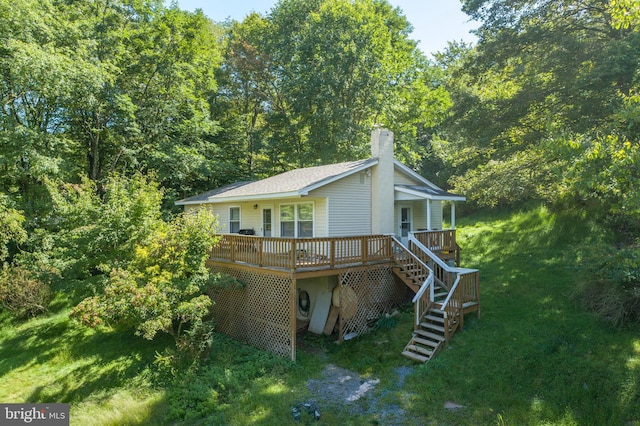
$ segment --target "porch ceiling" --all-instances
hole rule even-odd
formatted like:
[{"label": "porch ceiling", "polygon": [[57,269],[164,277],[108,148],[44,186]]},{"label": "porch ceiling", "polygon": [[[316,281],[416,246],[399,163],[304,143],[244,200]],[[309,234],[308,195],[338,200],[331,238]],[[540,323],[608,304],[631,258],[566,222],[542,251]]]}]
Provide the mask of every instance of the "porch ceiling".
[{"label": "porch ceiling", "polygon": [[420,200],[424,200],[428,199],[432,200],[453,201],[466,201],[466,197],[448,192],[441,189],[428,186],[409,185],[401,184],[396,184],[394,196],[395,200],[403,201]]}]

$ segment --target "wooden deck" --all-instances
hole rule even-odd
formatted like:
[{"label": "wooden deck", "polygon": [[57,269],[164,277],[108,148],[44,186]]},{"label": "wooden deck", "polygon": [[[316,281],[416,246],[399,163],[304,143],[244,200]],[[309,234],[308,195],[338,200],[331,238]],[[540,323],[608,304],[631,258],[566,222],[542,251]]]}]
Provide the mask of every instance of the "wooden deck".
[{"label": "wooden deck", "polygon": [[401,285],[397,290],[398,279],[416,293],[414,299],[415,321],[413,335],[402,354],[419,362],[426,362],[449,342],[456,330],[464,328],[464,314],[472,312],[480,313],[479,271],[458,267],[460,249],[455,240],[455,230],[411,232],[407,247],[391,235],[384,235],[308,238],[276,238],[234,234],[222,234],[218,243],[211,251],[208,263],[210,267],[251,283],[248,291],[236,292],[230,291],[216,296],[218,316],[226,320],[219,327],[239,339],[295,360],[295,335],[304,325],[298,323],[296,312],[296,284],[300,279],[333,276],[338,276],[338,282],[358,295],[357,309],[348,315],[340,311],[338,324],[340,340],[347,334],[367,332],[369,321],[385,312],[391,304],[401,302],[406,296]]},{"label": "wooden deck", "polygon": [[[260,267],[291,270],[308,269],[332,269],[338,267],[361,265],[394,260],[394,251],[391,236],[385,235],[306,238],[285,238],[253,236],[234,234],[222,234],[219,243],[211,250],[210,259],[253,265]],[[460,248],[456,243],[455,230],[442,230],[440,231],[417,231],[413,233],[418,240],[433,252],[446,261],[453,260],[459,266]]]},{"label": "wooden deck", "polygon": [[388,261],[393,261],[392,238],[384,235],[325,238],[280,238],[224,234],[219,243],[211,250],[210,261],[222,261],[255,266],[262,268],[277,269],[292,271],[326,270],[350,266],[361,266]]}]

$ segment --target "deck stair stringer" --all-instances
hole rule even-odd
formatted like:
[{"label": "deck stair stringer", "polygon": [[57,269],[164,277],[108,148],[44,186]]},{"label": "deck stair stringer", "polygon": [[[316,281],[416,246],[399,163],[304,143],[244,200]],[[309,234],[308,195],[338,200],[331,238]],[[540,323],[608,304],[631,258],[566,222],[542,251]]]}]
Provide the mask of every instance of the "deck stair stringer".
[{"label": "deck stair stringer", "polygon": [[402,355],[419,362],[425,363],[434,357],[444,344],[446,340],[444,329],[444,318],[437,311],[432,309],[424,316],[416,327],[410,340],[403,350]]}]

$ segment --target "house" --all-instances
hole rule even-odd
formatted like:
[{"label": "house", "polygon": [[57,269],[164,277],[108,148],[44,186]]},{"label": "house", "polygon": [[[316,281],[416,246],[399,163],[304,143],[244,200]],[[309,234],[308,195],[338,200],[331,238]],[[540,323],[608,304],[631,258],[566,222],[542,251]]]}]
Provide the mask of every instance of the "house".
[{"label": "house", "polygon": [[[406,300],[408,288],[413,298],[416,314],[413,336],[403,354],[423,362],[431,358],[463,323],[465,313],[474,311],[479,314],[479,286],[478,271],[459,267],[460,248],[455,241],[455,202],[465,201],[464,197],[443,190],[395,159],[393,151],[393,132],[378,128],[371,135],[371,158],[329,165],[296,169],[255,182],[239,182],[179,201],[186,210],[206,208],[219,217],[222,240],[212,251],[208,265],[213,270],[229,274],[247,285],[243,288],[219,290],[213,295],[218,330],[254,345],[295,359],[296,335],[300,330],[331,334],[336,328],[340,341],[365,333],[378,318]],[[443,202],[450,205],[450,229],[443,230]]]}]

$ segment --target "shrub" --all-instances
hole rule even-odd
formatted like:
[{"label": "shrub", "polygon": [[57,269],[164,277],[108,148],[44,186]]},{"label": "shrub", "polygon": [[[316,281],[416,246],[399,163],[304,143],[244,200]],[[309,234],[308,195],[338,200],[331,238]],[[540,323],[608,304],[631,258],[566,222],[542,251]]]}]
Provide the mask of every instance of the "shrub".
[{"label": "shrub", "polygon": [[626,248],[617,250],[612,247],[602,246],[600,247],[589,247],[589,255],[584,257],[580,264],[581,270],[579,275],[581,282],[578,286],[577,297],[582,307],[589,311],[593,312],[617,327],[623,327],[635,322],[640,322],[640,248]]},{"label": "shrub", "polygon": [[158,332],[169,333],[175,340],[177,349],[184,354],[194,356],[204,353],[210,345],[212,326],[207,320],[212,302],[206,291],[214,285],[217,277],[209,272],[205,265],[208,253],[215,241],[216,218],[206,211],[202,211],[197,214],[184,214],[177,217],[170,223],[153,233],[147,244],[136,248],[133,258],[126,269],[113,269],[102,295],[86,298],[72,312],[71,316],[89,327],[104,325],[135,328],[137,334],[152,340]]},{"label": "shrub", "polygon": [[36,315],[45,312],[52,297],[48,284],[42,281],[31,272],[22,267],[4,267],[0,276],[0,305],[15,316],[19,318]]},{"label": "shrub", "polygon": [[101,189],[85,176],[80,184],[71,184],[47,181],[47,188],[52,199],[54,208],[48,220],[52,233],[55,250],[51,254],[66,268],[62,271],[66,279],[82,279],[101,274],[108,274],[114,268],[124,268],[132,258],[137,246],[147,244],[154,231],[163,226],[161,215],[162,192],[153,178],[138,174],[131,177],[113,175]]},{"label": "shrub", "polygon": [[6,197],[0,193],[0,262],[2,262],[9,257],[9,243],[11,242],[20,243],[25,241],[27,237],[26,231],[24,230],[23,225],[25,218],[21,212],[7,206],[8,202]]},{"label": "shrub", "polygon": [[247,393],[252,392],[252,387],[256,381],[268,374],[272,376],[284,375],[290,367],[295,369],[295,365],[277,355],[256,349],[232,340],[225,335],[214,335],[214,346],[216,350],[206,365],[197,365],[181,375],[176,377],[171,386],[168,397],[169,404],[168,419],[175,420],[189,421],[205,417],[208,424],[226,424],[224,420],[224,412]]}]

